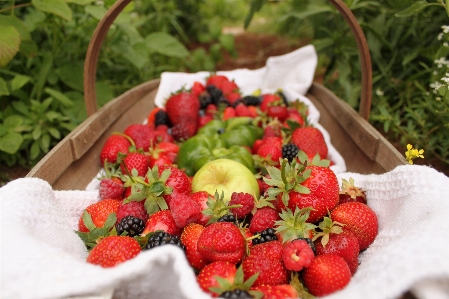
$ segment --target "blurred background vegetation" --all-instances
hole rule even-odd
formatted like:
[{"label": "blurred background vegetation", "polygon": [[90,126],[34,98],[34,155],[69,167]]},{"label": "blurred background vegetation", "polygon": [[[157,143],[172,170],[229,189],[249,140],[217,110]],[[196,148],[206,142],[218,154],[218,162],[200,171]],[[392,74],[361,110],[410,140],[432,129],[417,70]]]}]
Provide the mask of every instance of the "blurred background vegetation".
[{"label": "blurred background vegetation", "polygon": [[[102,105],[127,90],[145,81],[158,78],[163,71],[215,71],[225,57],[238,58],[234,36],[225,32],[223,28],[245,28],[246,32],[277,36],[289,40],[315,44],[319,57],[319,64],[316,74],[317,78],[357,110],[360,91],[360,66],[356,44],[347,25],[336,10],[325,0],[282,0],[278,1],[258,0],[165,0],[134,0],[120,15],[109,31],[100,55],[96,84],[98,102]],[[96,25],[115,0],[0,0],[0,134],[0,165],[2,170],[18,166],[29,169],[74,128],[86,118],[83,96],[83,66],[88,44]],[[382,0],[344,0],[357,18],[367,37],[373,61],[373,103],[370,122],[400,149],[408,143],[425,150],[425,157],[440,167],[449,167],[448,60],[449,25],[446,1]],[[0,174],[2,181],[7,180],[7,174]]]}]

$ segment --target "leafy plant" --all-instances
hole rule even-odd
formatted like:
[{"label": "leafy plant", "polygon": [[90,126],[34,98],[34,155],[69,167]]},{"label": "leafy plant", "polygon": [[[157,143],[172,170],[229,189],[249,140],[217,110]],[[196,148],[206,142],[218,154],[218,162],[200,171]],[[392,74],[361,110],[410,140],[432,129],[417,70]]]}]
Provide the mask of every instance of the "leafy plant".
[{"label": "leafy plant", "polygon": [[[84,109],[78,108],[84,106],[83,87],[83,70],[86,51],[94,30],[107,11],[116,2],[112,0],[97,1],[91,0],[40,0],[20,1],[11,0],[0,2],[0,98],[0,162],[10,166],[18,164],[32,166],[55,145],[87,117]],[[148,0],[135,0],[129,4],[113,23],[103,43],[97,67],[96,86],[98,106],[103,105],[118,95],[142,82],[159,77],[163,71],[185,71],[214,70],[217,62],[221,59],[222,51],[233,51],[233,37],[221,34],[221,27],[208,26],[200,18],[200,5],[203,0],[170,0],[166,1]],[[209,35],[210,49],[189,51],[186,45],[202,36]]]}]

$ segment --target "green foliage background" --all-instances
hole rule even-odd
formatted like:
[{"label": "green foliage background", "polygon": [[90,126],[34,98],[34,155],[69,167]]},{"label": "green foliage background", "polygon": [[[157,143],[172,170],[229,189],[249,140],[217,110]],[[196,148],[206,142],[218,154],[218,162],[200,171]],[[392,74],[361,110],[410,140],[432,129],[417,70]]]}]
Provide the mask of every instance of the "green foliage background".
[{"label": "green foliage background", "polygon": [[[0,98],[0,162],[10,166],[17,165],[32,166],[66,135],[86,118],[83,95],[83,70],[86,51],[94,30],[114,0],[97,1],[87,0],[44,0],[16,1],[0,1]],[[234,53],[234,36],[221,34],[221,23],[217,21],[208,23],[199,10],[204,0],[135,0],[130,3],[114,22],[101,49],[96,80],[97,98],[100,106],[127,90],[145,81],[159,77],[162,71],[213,71],[217,62],[221,59],[222,50]],[[209,52],[203,49],[189,51],[186,45],[199,40],[209,45]]]}]

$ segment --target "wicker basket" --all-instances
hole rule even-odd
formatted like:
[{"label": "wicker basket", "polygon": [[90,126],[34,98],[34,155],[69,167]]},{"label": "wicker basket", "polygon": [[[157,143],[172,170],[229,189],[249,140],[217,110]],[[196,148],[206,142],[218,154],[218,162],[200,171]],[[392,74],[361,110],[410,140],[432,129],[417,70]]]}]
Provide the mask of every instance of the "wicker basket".
[{"label": "wicker basket", "polygon": [[[27,177],[35,177],[43,179],[50,183],[55,190],[84,190],[87,185],[96,175],[102,167],[99,161],[99,154],[105,141],[113,131],[123,131],[129,124],[143,122],[154,105],[154,99],[161,80],[153,80],[137,86],[114,99],[98,110],[95,93],[95,77],[99,52],[104,39],[109,28],[117,16],[131,0],[118,0],[108,11],[97,27],[91,40],[87,53],[84,72],[84,85],[86,109],[89,117],[58,144],[30,171]],[[371,63],[369,51],[364,34],[351,11],[341,0],[329,0],[339,11],[349,25],[358,45],[362,70],[362,92],[359,113],[321,84],[313,83],[306,96],[310,99],[320,112],[320,124],[329,132],[334,146],[344,158],[348,171],[365,174],[372,173],[384,173],[399,165],[406,164],[404,157],[376,130],[367,122],[370,112],[372,90]]]}]

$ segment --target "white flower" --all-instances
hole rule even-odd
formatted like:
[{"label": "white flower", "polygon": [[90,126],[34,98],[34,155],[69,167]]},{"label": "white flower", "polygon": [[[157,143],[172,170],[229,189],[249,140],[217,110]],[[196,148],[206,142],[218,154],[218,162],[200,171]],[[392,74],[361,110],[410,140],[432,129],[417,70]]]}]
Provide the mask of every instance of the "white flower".
[{"label": "white flower", "polygon": [[376,95],[379,96],[383,96],[384,95],[384,91],[382,91],[382,90],[378,88],[377,90],[376,88]]},{"label": "white flower", "polygon": [[449,43],[448,42],[444,42],[443,45],[444,47],[448,47],[449,45]]},{"label": "white flower", "polygon": [[444,36],[444,34],[443,33],[439,33],[437,37],[438,40],[442,40]]},{"label": "white flower", "polygon": [[445,25],[441,26],[441,27],[444,33],[449,33],[449,26],[448,25]]}]

